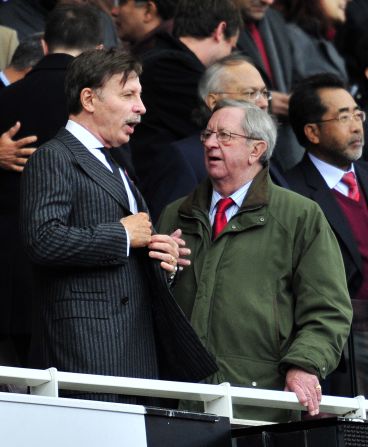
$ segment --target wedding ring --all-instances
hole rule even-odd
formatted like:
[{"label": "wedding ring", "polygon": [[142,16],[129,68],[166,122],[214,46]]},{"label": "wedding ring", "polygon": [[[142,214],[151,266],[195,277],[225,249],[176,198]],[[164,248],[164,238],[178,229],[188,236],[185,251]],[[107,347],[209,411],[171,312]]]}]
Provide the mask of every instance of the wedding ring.
[{"label": "wedding ring", "polygon": [[317,390],[321,390],[322,388],[320,384],[319,384],[315,386],[316,391]]},{"label": "wedding ring", "polygon": [[173,266],[174,265],[176,264],[176,258],[173,256],[172,255],[170,262]]}]

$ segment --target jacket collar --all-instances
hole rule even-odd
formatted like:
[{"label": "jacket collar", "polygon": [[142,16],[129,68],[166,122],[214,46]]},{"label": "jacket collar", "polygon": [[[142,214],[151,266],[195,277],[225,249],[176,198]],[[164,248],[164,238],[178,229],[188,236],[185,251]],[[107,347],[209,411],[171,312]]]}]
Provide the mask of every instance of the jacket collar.
[{"label": "jacket collar", "polygon": [[123,182],[121,182],[98,160],[68,131],[64,128],[58,132],[55,138],[65,145],[67,149],[73,153],[76,161],[83,171],[94,181],[107,191],[120,205],[124,207],[127,212],[130,213],[129,204],[126,198],[126,191],[125,193]]},{"label": "jacket collar", "polygon": [[[269,197],[270,193],[269,186],[269,180],[268,176],[269,172],[268,165],[257,174],[252,183],[240,209],[239,208],[239,213],[249,210],[261,208],[269,203]],[[179,213],[188,216],[193,216],[199,212],[208,212],[209,210],[213,187],[208,177],[198,187],[197,189],[186,198],[179,208]]]},{"label": "jacket collar", "polygon": [[[308,155],[306,153],[300,165],[304,174],[305,181],[311,192],[310,198],[319,204],[331,226],[344,244],[351,255],[358,269],[361,270],[361,259],[355,239],[350,228],[350,226],[332,192],[317,169],[311,161]],[[368,187],[368,181],[364,180],[364,183],[360,183],[363,188],[366,197],[367,197]],[[363,176],[359,166],[356,162],[354,166],[360,180]]]}]

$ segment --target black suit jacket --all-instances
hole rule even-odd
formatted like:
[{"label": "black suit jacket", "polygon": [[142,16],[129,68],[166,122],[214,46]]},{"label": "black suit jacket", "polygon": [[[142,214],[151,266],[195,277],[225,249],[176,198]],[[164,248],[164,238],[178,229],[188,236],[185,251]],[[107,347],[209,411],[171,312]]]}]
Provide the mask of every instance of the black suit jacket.
[{"label": "black suit jacket", "polygon": [[[131,249],[128,257],[126,233],[118,220],[130,214],[129,205],[124,198],[123,184],[107,169],[67,130],[62,129],[55,138],[48,142],[35,153],[27,164],[22,177],[21,218],[21,232],[28,253],[35,267],[37,300],[35,304],[32,355],[34,366],[41,368],[54,366],[61,370],[119,376],[197,381],[210,374],[216,367],[168,290],[165,274],[157,262],[149,259],[147,249]],[[134,190],[139,211],[148,211],[138,191]]]},{"label": "black suit jacket", "polygon": [[[64,88],[65,77],[67,68],[73,57],[66,54],[51,54],[46,56],[29,72],[25,78],[5,88],[0,91],[0,134],[9,129],[17,121],[21,121],[21,128],[15,138],[20,138],[31,135],[37,135],[38,139],[35,145],[40,145],[55,136],[59,129],[66,124],[68,117]],[[0,252],[0,293],[1,297],[0,328],[0,334],[6,335],[15,333],[28,334],[30,330],[30,318],[33,287],[31,281],[32,277],[28,262],[20,245],[19,224],[19,199],[20,173],[0,169],[0,244],[2,248]],[[129,154],[125,151],[115,150],[111,151],[119,157],[119,162]],[[133,175],[128,166],[129,175]]]},{"label": "black suit jacket", "polygon": [[205,69],[194,53],[179,41],[168,34],[158,34],[154,50],[146,53],[143,59],[143,72],[141,78],[143,102],[147,108],[147,112],[142,118],[142,122],[136,129],[131,139],[132,157],[135,170],[141,186],[142,193],[146,199],[147,185],[161,181],[167,165],[170,161],[171,153],[167,150],[162,150],[163,146],[187,137],[200,130],[200,126],[192,121],[192,112],[198,105],[197,87],[199,80]]},{"label": "black suit jacket", "polygon": [[[294,168],[286,173],[285,176],[289,184],[291,189],[313,200],[319,204],[324,212],[338,240],[343,257],[348,285],[351,298],[354,299],[356,293],[359,289],[362,279],[362,263],[357,244],[350,228],[349,224],[336,200],[334,195],[315,166],[306,154],[302,161]],[[368,163],[361,161],[357,161],[354,165],[358,180],[366,199],[368,196]]]}]

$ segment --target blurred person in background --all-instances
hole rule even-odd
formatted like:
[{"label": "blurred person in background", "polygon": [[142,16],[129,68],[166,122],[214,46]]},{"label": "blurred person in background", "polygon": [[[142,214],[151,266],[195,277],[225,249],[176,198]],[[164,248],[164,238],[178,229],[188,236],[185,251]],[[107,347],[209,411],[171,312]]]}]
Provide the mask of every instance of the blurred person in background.
[{"label": "blurred person in background", "polygon": [[319,73],[325,72],[334,74],[338,76],[346,83],[348,82],[348,77],[343,57],[339,54],[333,42],[335,34],[335,27],[344,23],[346,19],[345,9],[349,0],[276,0],[275,5],[282,13],[287,21],[287,30],[292,48],[294,58],[293,67],[296,79],[301,79]]}]

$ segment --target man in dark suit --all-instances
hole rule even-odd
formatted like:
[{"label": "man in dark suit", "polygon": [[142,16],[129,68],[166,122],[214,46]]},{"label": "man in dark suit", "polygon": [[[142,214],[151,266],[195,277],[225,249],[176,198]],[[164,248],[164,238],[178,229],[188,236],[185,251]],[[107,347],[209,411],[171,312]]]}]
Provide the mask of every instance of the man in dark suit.
[{"label": "man in dark suit", "polygon": [[143,100],[147,108],[147,112],[131,141],[133,163],[140,183],[140,188],[143,195],[150,194],[151,175],[156,176],[152,169],[153,162],[156,166],[167,163],[167,153],[161,151],[162,145],[187,137],[202,129],[193,119],[192,114],[198,106],[197,88],[199,80],[208,65],[229,54],[236,43],[240,22],[239,12],[230,0],[220,2],[212,0],[180,0],[177,6],[174,22],[174,37],[169,34],[163,34],[157,38],[156,46],[152,51],[145,53],[143,60],[143,71],[141,79],[143,90]]},{"label": "man in dark suit", "polygon": [[[19,145],[26,142],[35,143],[33,135],[37,136],[37,144],[41,144],[55,135],[61,126],[65,124],[68,118],[64,89],[64,83],[66,68],[75,55],[88,48],[94,48],[102,42],[99,17],[95,10],[89,6],[75,5],[58,6],[50,15],[46,27],[44,38],[44,45],[47,55],[30,71],[26,77],[1,90],[0,97],[0,142],[5,160],[1,165],[0,174],[0,207],[2,211],[0,218],[1,239],[0,266],[0,291],[2,302],[0,321],[0,356],[3,342],[15,346],[15,353],[10,360],[3,359],[3,364],[17,366],[26,366],[27,351],[30,329],[30,313],[33,289],[29,269],[29,264],[20,243],[19,228],[19,198],[20,174],[27,159],[33,149],[29,148],[21,149]],[[18,141],[12,141],[15,133]],[[18,363],[12,360],[18,355]]]},{"label": "man in dark suit", "polygon": [[[26,249],[35,267],[36,296],[31,354],[35,367],[44,368],[54,366],[62,370],[75,372],[156,379],[197,380],[204,378],[216,365],[203,347],[186,319],[174,302],[166,283],[175,274],[179,251],[176,241],[182,244],[181,240],[164,235],[154,234],[145,203],[140,194],[123,171],[112,160],[108,150],[128,142],[146,109],[141,100],[140,65],[128,54],[120,49],[87,51],[75,59],[69,69],[66,80],[66,94],[70,114],[68,123],[56,136],[38,149],[27,164],[22,177],[21,230]],[[88,394],[88,398],[125,402],[128,398],[117,395],[99,396]]]},{"label": "man in dark suit", "polygon": [[289,96],[294,81],[293,72],[292,51],[285,29],[286,25],[282,15],[270,7],[275,0],[235,0],[239,7],[243,18],[243,28],[240,33],[237,48],[244,54],[250,57],[266,79],[268,87],[272,90],[272,99],[271,112],[278,117],[280,124],[278,131],[278,139],[274,155],[284,169],[289,169],[302,159],[303,149],[299,146],[287,121]]},{"label": "man in dark suit", "polygon": [[[355,318],[353,322],[354,338],[359,342],[362,328],[366,331],[368,322],[367,302],[368,296],[368,245],[367,241],[368,227],[368,164],[360,160],[364,143],[363,124],[365,116],[340,79],[332,74],[323,74],[304,79],[295,90],[290,101],[290,122],[299,141],[306,149],[306,153],[302,161],[285,175],[291,188],[315,201],[320,205],[337,237],[343,257],[350,296],[355,306]],[[368,353],[368,346],[356,350],[357,358],[363,352],[364,372],[362,377],[366,377]],[[358,392],[365,394],[368,390],[367,380],[361,383],[358,375]],[[349,389],[345,393],[352,393]],[[367,340],[367,331],[364,336]]]},{"label": "man in dark suit", "polygon": [[141,55],[155,46],[158,33],[165,32],[171,33],[173,24],[173,18],[177,2],[176,0],[119,0],[112,8],[111,13],[114,18],[118,33],[121,40],[130,46],[130,49],[134,55]]},{"label": "man in dark suit", "polygon": [[0,89],[1,89],[23,78],[44,55],[43,48],[41,44],[41,34],[36,34],[21,42],[16,49],[12,57],[10,64],[5,67],[4,70],[0,71]]}]

